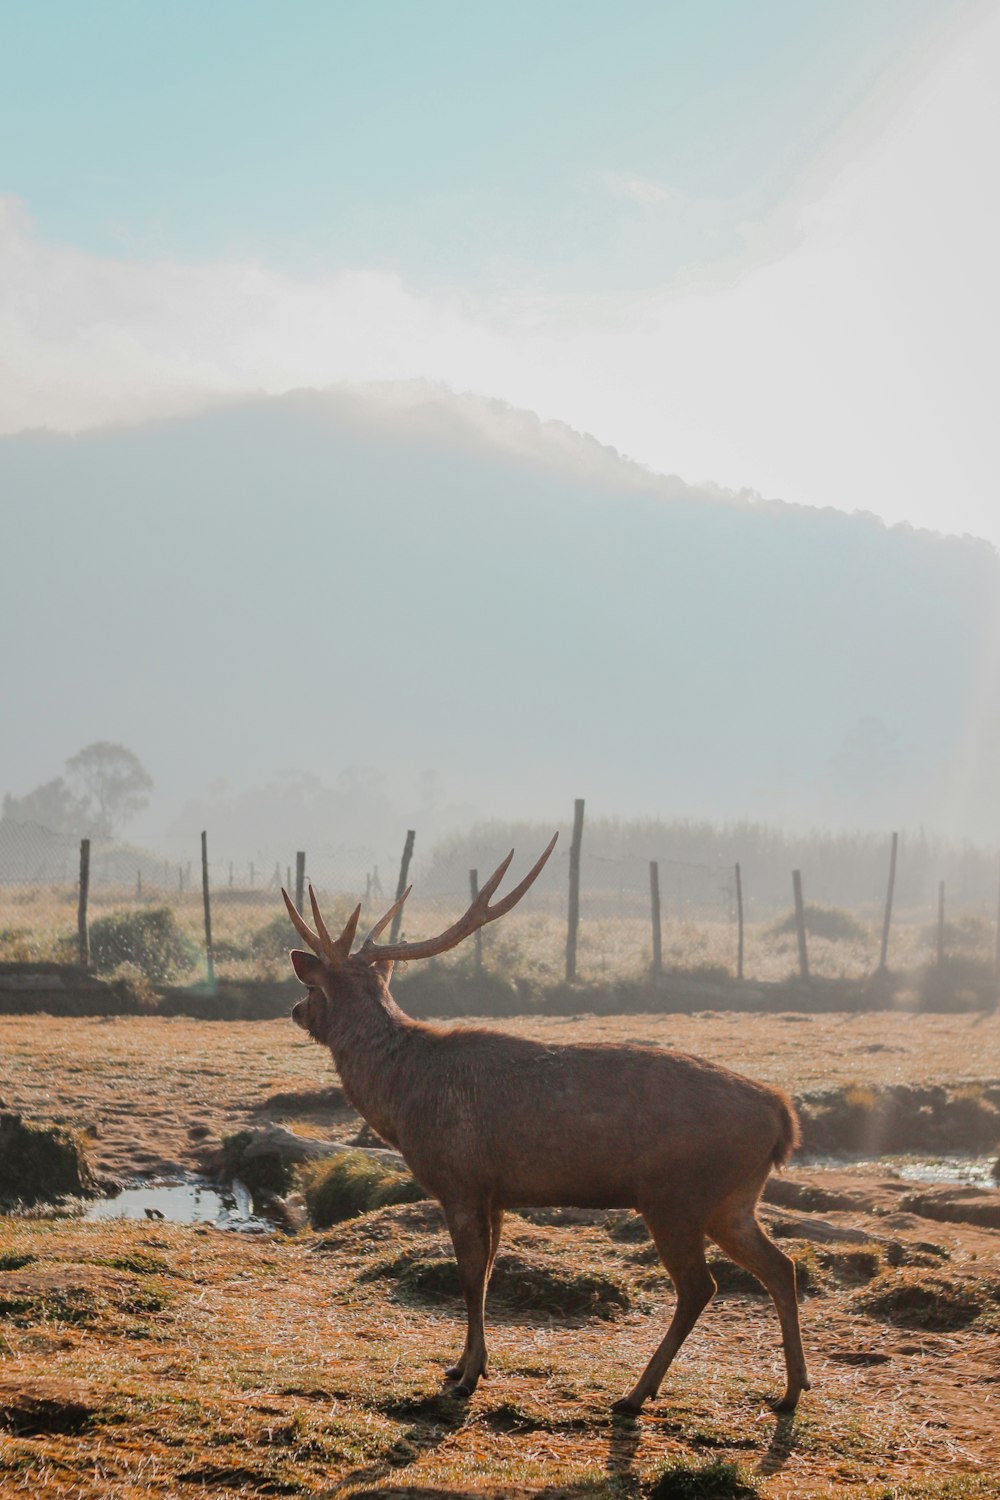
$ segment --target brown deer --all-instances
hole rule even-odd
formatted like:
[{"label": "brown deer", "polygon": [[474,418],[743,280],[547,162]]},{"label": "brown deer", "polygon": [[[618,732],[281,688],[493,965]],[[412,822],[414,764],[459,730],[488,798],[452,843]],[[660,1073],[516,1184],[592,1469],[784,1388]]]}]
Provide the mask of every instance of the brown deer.
[{"label": "brown deer", "polygon": [[717,1288],[705,1260],[706,1235],[762,1282],[775,1302],[781,1329],[788,1383],[775,1409],[790,1412],[809,1385],[799,1327],[794,1264],[766,1235],[756,1217],[757,1202],[771,1169],[784,1163],[799,1140],[794,1107],[782,1092],[699,1058],[648,1045],[548,1044],[482,1029],[447,1029],[415,1021],[401,1011],[388,990],[394,961],[438,956],[514,907],[535,880],[553,849],[555,837],[536,864],[507,897],[489,905],[514,855],[507,856],[460,919],[436,938],[381,944],[376,941],[410,893],[408,889],[352,955],[360,905],[336,940],[331,939],[310,886],[315,932],[283,893],[294,926],[313,952],[291,951],[292,968],[309,993],[293,1007],[292,1018],[317,1041],[329,1047],[348,1099],[380,1136],[400,1151],[418,1182],[441,1203],[454,1247],[468,1314],[465,1349],[446,1375],[460,1395],[470,1395],[487,1369],[484,1298],[507,1210],[533,1206],[637,1209],[643,1216],[676,1289],[676,1305],[667,1333],[632,1391],[614,1405],[614,1411],[632,1415],[657,1392],[671,1361]]}]

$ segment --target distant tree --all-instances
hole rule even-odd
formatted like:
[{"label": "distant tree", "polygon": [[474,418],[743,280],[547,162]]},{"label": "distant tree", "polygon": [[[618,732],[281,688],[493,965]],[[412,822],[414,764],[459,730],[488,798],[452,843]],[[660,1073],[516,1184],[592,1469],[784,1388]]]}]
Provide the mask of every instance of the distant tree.
[{"label": "distant tree", "polygon": [[2,807],[2,821],[16,824],[39,824],[52,832],[73,834],[85,831],[88,825],[87,809],[83,801],[75,796],[61,776],[20,797],[9,794],[4,796]]},{"label": "distant tree", "polygon": [[92,743],[65,762],[69,779],[80,789],[82,804],[86,810],[88,824],[97,837],[112,839],[132,817],[147,806],[153,781],[136,754],[119,744],[103,741]]}]

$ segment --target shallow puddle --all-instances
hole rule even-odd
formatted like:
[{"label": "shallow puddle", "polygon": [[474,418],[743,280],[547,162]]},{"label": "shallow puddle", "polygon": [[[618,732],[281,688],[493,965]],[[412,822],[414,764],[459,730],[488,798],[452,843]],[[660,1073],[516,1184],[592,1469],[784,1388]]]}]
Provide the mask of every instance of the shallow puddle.
[{"label": "shallow puddle", "polygon": [[828,1156],[802,1159],[801,1164],[805,1169],[849,1171],[854,1170],[877,1171],[917,1183],[938,1184],[957,1184],[995,1189],[998,1185],[993,1173],[995,1156],[970,1156],[957,1154],[937,1156],[834,1157]]},{"label": "shallow puddle", "polygon": [[121,1218],[163,1220],[179,1223],[209,1223],[218,1228],[255,1233],[269,1232],[274,1225],[254,1213],[251,1195],[239,1180],[232,1184],[231,1190],[220,1191],[197,1178],[177,1181],[151,1182],[127,1187],[114,1197],[99,1199],[87,1205],[81,1217],[89,1221]]}]

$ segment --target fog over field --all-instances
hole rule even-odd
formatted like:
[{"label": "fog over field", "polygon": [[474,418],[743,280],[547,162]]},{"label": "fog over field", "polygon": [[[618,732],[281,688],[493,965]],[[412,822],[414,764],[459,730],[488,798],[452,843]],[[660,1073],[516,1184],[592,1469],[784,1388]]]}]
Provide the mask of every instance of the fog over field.
[{"label": "fog over field", "polygon": [[324,842],[375,846],[418,824],[424,841],[485,817],[556,818],[581,794],[596,815],[765,820],[784,827],[925,828],[986,844],[1000,836],[994,772],[1000,750],[1000,562],[989,544],[887,525],[868,515],[797,507],[654,475],[586,437],[502,404],[417,383],[234,401],[194,416],[67,436],[37,432],[0,439],[0,483],[9,516],[4,632],[22,645],[4,654],[0,692],[17,735],[5,740],[1,790],[19,797],[60,774],[66,758],[91,740],[117,740],[136,752],[154,780],[154,796],[129,836],[162,849],[190,848],[202,826],[229,857]]}]

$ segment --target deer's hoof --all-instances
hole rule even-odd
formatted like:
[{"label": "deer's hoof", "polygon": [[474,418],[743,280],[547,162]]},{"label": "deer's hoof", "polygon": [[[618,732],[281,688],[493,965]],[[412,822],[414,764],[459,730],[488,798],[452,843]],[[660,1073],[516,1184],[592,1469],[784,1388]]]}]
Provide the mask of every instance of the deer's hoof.
[{"label": "deer's hoof", "polygon": [[638,1415],[641,1409],[641,1403],[637,1403],[628,1396],[617,1401],[612,1406],[611,1411],[614,1416],[634,1418]]},{"label": "deer's hoof", "polygon": [[474,1389],[473,1385],[464,1381],[460,1381],[452,1388],[452,1394],[461,1399],[466,1399],[472,1396]]},{"label": "deer's hoof", "polygon": [[785,1415],[793,1413],[797,1407],[799,1396],[798,1392],[791,1393],[786,1392],[782,1397],[770,1403],[771,1408],[777,1415]]}]

